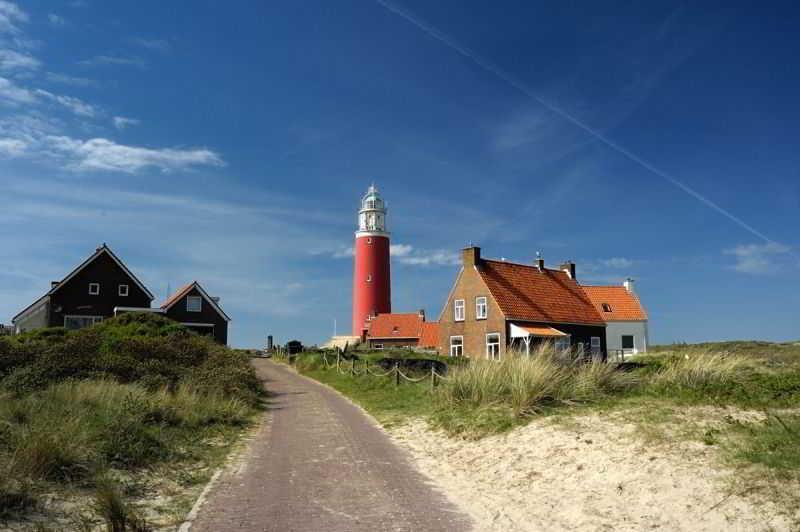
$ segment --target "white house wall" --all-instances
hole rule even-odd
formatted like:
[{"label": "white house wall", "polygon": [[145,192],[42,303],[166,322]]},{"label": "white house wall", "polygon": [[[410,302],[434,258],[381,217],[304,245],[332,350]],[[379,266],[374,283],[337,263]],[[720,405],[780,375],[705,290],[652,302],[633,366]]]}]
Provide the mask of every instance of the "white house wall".
[{"label": "white house wall", "polygon": [[611,357],[617,350],[622,350],[622,335],[630,335],[634,336],[634,350],[625,350],[625,354],[634,354],[646,352],[649,343],[647,321],[615,321],[613,322],[607,322],[606,332],[608,353]]}]

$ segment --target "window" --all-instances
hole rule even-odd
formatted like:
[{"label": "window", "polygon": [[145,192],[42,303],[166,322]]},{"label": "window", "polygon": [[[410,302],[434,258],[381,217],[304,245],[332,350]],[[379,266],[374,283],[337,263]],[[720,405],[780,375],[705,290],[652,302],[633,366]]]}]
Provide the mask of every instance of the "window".
[{"label": "window", "polygon": [[373,345],[374,349],[379,350],[383,350],[384,348],[384,344],[375,344]]},{"label": "window", "polygon": [[476,319],[487,319],[487,299],[484,295],[476,298]]},{"label": "window", "polygon": [[450,357],[463,357],[463,336],[450,336]]},{"label": "window", "polygon": [[89,283],[89,295],[99,295],[100,293],[100,284],[98,283]]},{"label": "window", "polygon": [[622,335],[621,337],[621,341],[622,349],[634,349],[634,336],[632,335]]},{"label": "window", "polygon": [[368,274],[366,280],[367,283],[372,282],[372,275],[370,274]]},{"label": "window", "polygon": [[367,244],[372,244],[372,239],[373,238],[369,237],[367,239]]},{"label": "window", "polygon": [[465,321],[465,300],[459,299],[454,301],[454,321]]},{"label": "window", "polygon": [[186,310],[189,312],[201,312],[202,308],[202,298],[199,296],[187,296],[187,305]]},{"label": "window", "polygon": [[486,355],[488,359],[493,360],[500,360],[500,335],[497,333],[490,333],[486,335]]},{"label": "window", "polygon": [[600,337],[591,337],[590,343],[591,347],[591,351],[593,355],[599,354],[601,350],[601,342]]},{"label": "window", "polygon": [[570,336],[562,336],[555,339],[554,346],[557,351],[564,351],[570,348]]},{"label": "window", "polygon": [[612,312],[612,310],[611,306],[607,303],[602,303],[602,308],[604,312]]},{"label": "window", "polygon": [[118,295],[124,297],[128,296],[129,294],[129,286],[126,284],[120,284],[118,287]]},{"label": "window", "polygon": [[103,320],[103,316],[80,316],[68,315],[64,317],[64,326],[66,329],[73,330],[90,326]]}]

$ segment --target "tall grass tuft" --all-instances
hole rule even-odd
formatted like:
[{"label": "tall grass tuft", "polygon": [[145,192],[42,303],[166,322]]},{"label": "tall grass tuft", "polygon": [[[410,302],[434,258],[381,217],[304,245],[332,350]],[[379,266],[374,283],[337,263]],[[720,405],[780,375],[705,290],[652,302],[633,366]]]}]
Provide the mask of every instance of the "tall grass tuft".
[{"label": "tall grass tuft", "polygon": [[437,399],[444,405],[481,407],[503,405],[510,407],[516,416],[530,414],[549,404],[595,401],[608,394],[624,391],[636,385],[636,380],[630,375],[619,371],[613,366],[604,363],[573,360],[569,355],[543,345],[530,356],[517,352],[509,352],[501,361],[473,360],[467,366],[455,369],[448,380],[440,388]]},{"label": "tall grass tuft", "polygon": [[146,523],[124,500],[121,491],[116,483],[108,479],[102,479],[97,482],[94,494],[94,510],[106,523],[107,532],[149,532],[151,528]]},{"label": "tall grass tuft", "polygon": [[656,388],[673,387],[694,390],[730,383],[746,364],[746,359],[740,356],[703,350],[679,355],[673,355],[665,359],[661,367],[651,376],[650,384]]}]

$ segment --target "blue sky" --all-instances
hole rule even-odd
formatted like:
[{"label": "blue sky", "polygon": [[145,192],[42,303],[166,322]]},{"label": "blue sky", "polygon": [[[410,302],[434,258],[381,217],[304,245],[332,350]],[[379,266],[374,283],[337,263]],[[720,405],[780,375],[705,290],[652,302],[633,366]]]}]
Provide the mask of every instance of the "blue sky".
[{"label": "blue sky", "polygon": [[469,242],[482,245],[484,255],[528,262],[541,250],[549,265],[571,258],[585,283],[617,283],[632,275],[651,317],[652,342],[753,338],[781,340],[800,338],[800,154],[796,147],[800,119],[797,12],[790,4],[629,2],[597,3],[419,1],[193,2],[0,1],[0,259],[0,321],[5,322],[105,241],[158,297],[192,278],[200,281],[232,315],[231,340],[235,346],[261,346],[267,334],[317,343],[349,325],[353,234],[359,197],[373,180],[388,200],[393,244],[393,306],[396,311],[424,309],[437,316],[457,271],[458,251]]}]

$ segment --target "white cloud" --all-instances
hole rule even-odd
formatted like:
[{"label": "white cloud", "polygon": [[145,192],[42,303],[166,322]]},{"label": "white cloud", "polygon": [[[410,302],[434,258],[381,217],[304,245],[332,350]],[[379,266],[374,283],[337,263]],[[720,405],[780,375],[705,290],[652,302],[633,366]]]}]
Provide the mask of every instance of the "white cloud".
[{"label": "white cloud", "polygon": [[23,87],[20,87],[10,80],[6,78],[0,77],[0,100],[4,100],[6,103],[17,104],[30,104],[36,102],[36,97],[33,92]]},{"label": "white cloud", "polygon": [[48,100],[55,102],[65,107],[77,115],[89,118],[95,117],[98,113],[97,109],[93,106],[77,98],[61,95],[54,94],[48,91],[40,89],[36,89],[36,94],[43,97]]},{"label": "white cloud", "polygon": [[168,40],[160,39],[156,39],[148,38],[139,37],[131,39],[133,43],[150,50],[164,52],[169,50],[171,46]]},{"label": "white cloud", "polygon": [[140,68],[144,68],[146,66],[146,62],[141,58],[133,56],[122,56],[102,55],[98,55],[91,58],[79,61],[78,64],[85,66],[132,66]]},{"label": "white cloud", "polygon": [[390,246],[390,255],[398,257],[404,257],[410,255],[413,249],[413,246],[404,244],[394,244]]},{"label": "white cloud", "polygon": [[23,154],[27,147],[27,143],[21,140],[10,138],[0,138],[0,156],[13,157],[17,157]]},{"label": "white cloud", "polygon": [[19,32],[19,29],[16,23],[28,21],[28,15],[14,3],[6,0],[0,0],[0,33],[6,33],[15,34]]},{"label": "white cloud", "polygon": [[67,23],[66,19],[59,15],[52,13],[48,13],[48,19],[51,25],[59,27],[64,27]]},{"label": "white cloud", "polygon": [[630,268],[635,263],[631,260],[623,257],[614,257],[607,259],[603,259],[599,261],[601,265],[607,267],[607,268],[622,269]]},{"label": "white cloud", "polygon": [[776,272],[780,268],[780,264],[777,259],[781,256],[785,255],[791,251],[788,246],[774,242],[770,242],[763,244],[743,244],[730,249],[724,250],[725,254],[731,255],[735,258],[736,262],[732,269],[742,273],[755,274],[767,274]]},{"label": "white cloud", "polygon": [[45,142],[51,153],[65,157],[72,170],[102,170],[135,173],[147,167],[154,167],[166,172],[198,166],[223,166],[224,162],[218,154],[210,150],[202,148],[186,149],[165,148],[159,149],[122,145],[103,138],[96,138],[85,141],[65,136],[47,136]]},{"label": "white cloud", "polygon": [[48,72],[46,75],[47,80],[55,83],[59,83],[67,85],[82,87],[89,87],[97,84],[97,82],[88,78],[70,76],[58,73]]},{"label": "white cloud", "polygon": [[351,246],[342,246],[337,250],[333,252],[332,257],[338,259],[345,258],[349,258],[354,256],[354,248]]},{"label": "white cloud", "polygon": [[7,71],[34,70],[38,69],[40,66],[40,61],[32,56],[12,50],[4,49],[0,51],[0,70]]},{"label": "white cloud", "polygon": [[129,118],[121,116],[113,116],[113,123],[116,128],[120,130],[124,129],[130,126],[137,125],[141,122],[137,119]]},{"label": "white cloud", "polygon": [[421,266],[452,266],[461,264],[461,257],[458,252],[447,250],[416,250],[413,254],[399,257],[398,260],[401,264]]}]

